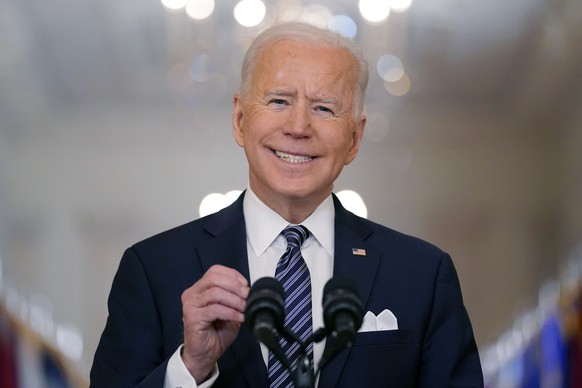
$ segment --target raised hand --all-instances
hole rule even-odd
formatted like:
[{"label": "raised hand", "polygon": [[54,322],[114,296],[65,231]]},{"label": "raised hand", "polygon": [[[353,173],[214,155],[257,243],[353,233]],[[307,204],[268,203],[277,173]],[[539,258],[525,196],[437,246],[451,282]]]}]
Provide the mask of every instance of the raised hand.
[{"label": "raised hand", "polygon": [[210,375],[217,360],[232,343],[237,335],[241,324],[244,320],[244,312],[246,300],[249,290],[248,282],[239,272],[231,268],[215,265],[210,268],[199,281],[183,292],[182,297],[183,320],[184,326],[184,347],[182,353],[182,360],[198,384],[205,381]]}]

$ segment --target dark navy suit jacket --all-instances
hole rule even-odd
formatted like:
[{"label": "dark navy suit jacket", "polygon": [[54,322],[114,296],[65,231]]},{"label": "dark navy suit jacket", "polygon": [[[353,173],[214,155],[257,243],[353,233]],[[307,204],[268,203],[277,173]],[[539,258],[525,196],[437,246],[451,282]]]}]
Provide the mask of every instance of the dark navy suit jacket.
[{"label": "dark navy suit jacket", "polygon": [[[322,371],[319,383],[320,388],[335,387],[483,387],[483,380],[479,358],[470,322],[463,303],[458,279],[452,261],[447,254],[430,244],[358,217],[344,209],[334,195],[335,211],[335,241],[334,274],[352,278],[366,310],[378,314],[385,309],[391,310],[398,319],[398,330],[378,332],[358,333],[352,347],[344,350]],[[219,212],[142,241],[126,251],[114,279],[108,303],[109,315],[95,356],[91,373],[91,388],[163,387],[167,361],[183,341],[181,294],[201,277],[214,263],[234,268],[249,279],[245,225],[241,196],[235,203]],[[236,340],[218,361],[220,375],[213,387],[268,388],[267,373],[258,342],[243,323]],[[366,250],[366,256],[352,254],[353,247]]]}]

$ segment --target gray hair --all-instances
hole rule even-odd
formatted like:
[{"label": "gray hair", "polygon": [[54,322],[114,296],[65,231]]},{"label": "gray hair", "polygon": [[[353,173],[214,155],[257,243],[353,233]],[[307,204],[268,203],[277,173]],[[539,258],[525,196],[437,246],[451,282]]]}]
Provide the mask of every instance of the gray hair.
[{"label": "gray hair", "polygon": [[239,92],[240,96],[244,99],[249,96],[252,88],[252,78],[257,58],[262,49],[276,42],[283,40],[290,40],[322,47],[337,48],[342,48],[348,50],[357,64],[357,75],[354,96],[354,116],[357,122],[361,117],[363,112],[365,101],[365,95],[368,82],[368,64],[361,47],[356,42],[333,31],[317,27],[306,23],[296,22],[289,22],[273,26],[263,31],[256,37],[248,49],[244,57],[241,73],[241,86]]}]

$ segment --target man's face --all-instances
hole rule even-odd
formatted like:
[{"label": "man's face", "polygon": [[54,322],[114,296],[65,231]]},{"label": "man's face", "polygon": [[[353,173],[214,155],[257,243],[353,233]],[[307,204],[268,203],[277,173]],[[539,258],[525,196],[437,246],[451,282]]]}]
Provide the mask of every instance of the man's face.
[{"label": "man's face", "polygon": [[278,41],[260,52],[254,70],[250,95],[243,100],[241,96],[234,96],[233,133],[238,144],[245,149],[250,169],[249,181],[252,189],[268,206],[275,207],[283,203],[290,204],[298,201],[311,204],[318,204],[332,192],[333,184],[345,165],[351,162],[356,156],[363,133],[365,118],[355,122],[353,102],[356,74],[354,60],[346,50],[317,47],[291,41]]}]

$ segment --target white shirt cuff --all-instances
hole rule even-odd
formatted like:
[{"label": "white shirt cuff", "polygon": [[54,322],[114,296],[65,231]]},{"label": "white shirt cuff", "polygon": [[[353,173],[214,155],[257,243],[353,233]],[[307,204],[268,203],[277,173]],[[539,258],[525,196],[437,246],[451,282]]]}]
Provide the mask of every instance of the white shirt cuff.
[{"label": "white shirt cuff", "polygon": [[172,356],[169,360],[167,365],[164,384],[164,388],[210,388],[218,377],[219,373],[217,364],[215,365],[209,378],[201,384],[197,384],[195,380],[190,374],[181,357],[181,351],[184,345],[181,345]]}]

